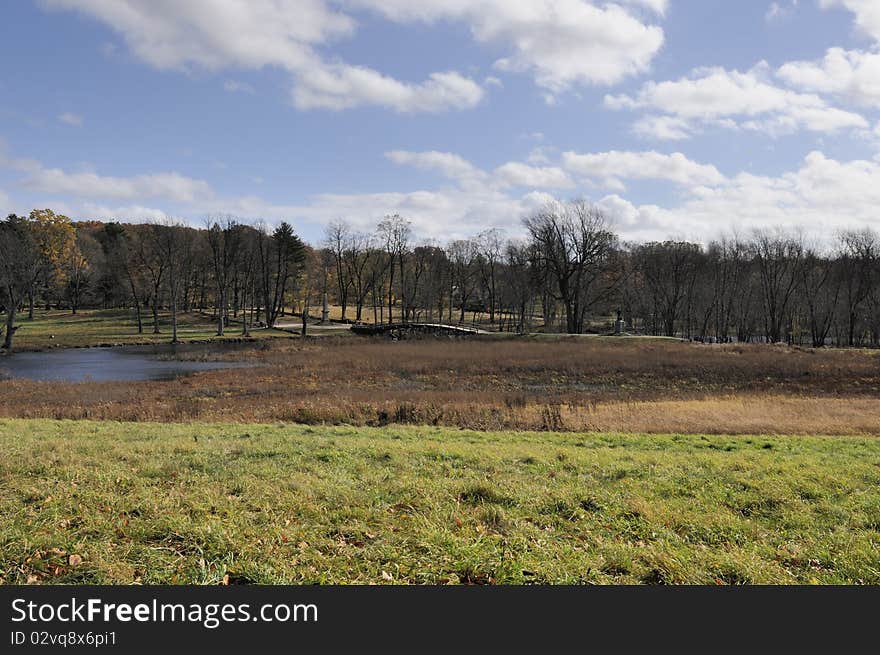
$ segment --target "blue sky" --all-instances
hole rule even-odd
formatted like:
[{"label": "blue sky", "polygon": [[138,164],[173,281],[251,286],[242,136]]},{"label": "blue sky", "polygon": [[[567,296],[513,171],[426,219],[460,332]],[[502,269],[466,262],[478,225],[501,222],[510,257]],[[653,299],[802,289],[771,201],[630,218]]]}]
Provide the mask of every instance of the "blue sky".
[{"label": "blue sky", "polygon": [[77,219],[151,220],[168,215],[200,225],[210,214],[231,213],[250,220],[290,220],[305,237],[318,242],[326,223],[341,219],[367,231],[386,213],[402,213],[424,239],[446,240],[498,226],[515,236],[523,216],[555,198],[585,197],[598,205],[624,237],[637,239],[680,237],[706,241],[725,231],[800,226],[820,238],[837,228],[880,225],[880,2],[876,0],[616,0],[190,0],[19,0],[0,7],[0,212],[52,207]]}]

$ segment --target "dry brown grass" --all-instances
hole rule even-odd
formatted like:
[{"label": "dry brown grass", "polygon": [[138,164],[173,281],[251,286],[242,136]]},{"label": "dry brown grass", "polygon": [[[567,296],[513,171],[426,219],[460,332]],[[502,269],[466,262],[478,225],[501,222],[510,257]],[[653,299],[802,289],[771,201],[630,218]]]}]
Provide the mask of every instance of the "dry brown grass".
[{"label": "dry brown grass", "polygon": [[880,398],[805,398],[801,397],[741,395],[715,399],[602,404],[585,413],[577,409],[563,411],[563,420],[590,430],[667,434],[747,434],[804,435],[811,434],[834,435],[880,435]]},{"label": "dry brown grass", "polygon": [[292,422],[366,425],[429,424],[489,430],[599,430],[656,433],[880,434],[880,359],[872,352],[755,346],[709,346],[663,341],[580,338],[548,342],[531,340],[423,341],[397,342],[327,338],[310,342],[277,342],[227,356],[245,357],[259,363],[257,368],[207,372],[169,382],[68,384],[5,380],[0,397],[0,417],[175,421]]}]

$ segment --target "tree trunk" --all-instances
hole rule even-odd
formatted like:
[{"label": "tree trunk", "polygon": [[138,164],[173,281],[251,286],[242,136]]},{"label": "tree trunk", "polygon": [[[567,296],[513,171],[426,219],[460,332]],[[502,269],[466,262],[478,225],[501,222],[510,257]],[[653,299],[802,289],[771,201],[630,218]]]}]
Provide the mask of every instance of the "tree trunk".
[{"label": "tree trunk", "polygon": [[217,336],[224,336],[225,316],[225,294],[223,289],[218,289],[218,293],[217,330]]},{"label": "tree trunk", "polygon": [[137,322],[138,334],[143,334],[143,325],[142,321],[141,308],[139,300],[135,297],[136,316]]},{"label": "tree trunk", "polygon": [[16,313],[17,299],[10,295],[9,302],[7,308],[6,327],[3,347],[6,352],[12,352],[13,338],[15,330],[14,326]]},{"label": "tree trunk", "polygon": [[393,254],[391,257],[390,272],[389,276],[388,299],[388,322],[389,324],[393,323],[393,294],[394,272],[394,265]]},{"label": "tree trunk", "polygon": [[160,331],[158,317],[158,290],[156,290],[152,302],[153,326],[153,334],[160,334]]},{"label": "tree trunk", "polygon": [[171,344],[178,344],[177,327],[177,301],[176,296],[177,294],[172,291],[171,308],[172,330],[172,339]]}]

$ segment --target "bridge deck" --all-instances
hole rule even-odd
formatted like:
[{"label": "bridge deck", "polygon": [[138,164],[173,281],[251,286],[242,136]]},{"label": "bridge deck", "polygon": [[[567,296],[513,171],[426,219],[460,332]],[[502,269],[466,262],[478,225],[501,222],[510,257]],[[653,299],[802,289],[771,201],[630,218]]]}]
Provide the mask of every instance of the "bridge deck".
[{"label": "bridge deck", "polygon": [[370,324],[356,324],[351,326],[351,330],[357,334],[372,335],[378,335],[404,331],[440,334],[438,333],[469,335],[484,334],[488,332],[472,327],[466,326],[435,323],[392,323],[390,324],[380,324],[376,325]]}]

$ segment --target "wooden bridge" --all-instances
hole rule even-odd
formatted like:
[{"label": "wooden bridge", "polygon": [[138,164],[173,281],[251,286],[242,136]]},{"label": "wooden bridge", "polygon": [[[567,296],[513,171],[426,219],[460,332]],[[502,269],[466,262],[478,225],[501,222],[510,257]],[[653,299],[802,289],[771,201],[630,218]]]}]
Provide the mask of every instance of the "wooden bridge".
[{"label": "wooden bridge", "polygon": [[474,327],[456,325],[429,323],[392,323],[388,324],[353,324],[350,329],[357,334],[369,336],[386,336],[393,339],[403,339],[421,336],[471,336],[481,334],[487,334],[487,332]]}]

